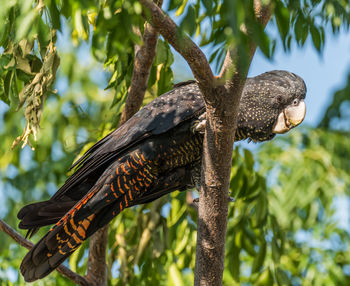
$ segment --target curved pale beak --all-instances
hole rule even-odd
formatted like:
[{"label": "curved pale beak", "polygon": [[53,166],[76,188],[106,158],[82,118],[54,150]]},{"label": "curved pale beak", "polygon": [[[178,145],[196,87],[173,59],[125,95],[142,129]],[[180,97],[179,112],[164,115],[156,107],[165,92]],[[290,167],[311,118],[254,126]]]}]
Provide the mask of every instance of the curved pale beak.
[{"label": "curved pale beak", "polygon": [[279,115],[277,121],[274,126],[272,132],[278,134],[285,133],[289,131],[291,129],[298,125],[304,120],[306,112],[306,106],[304,100],[300,100],[298,104],[299,105],[292,105],[285,108]]}]

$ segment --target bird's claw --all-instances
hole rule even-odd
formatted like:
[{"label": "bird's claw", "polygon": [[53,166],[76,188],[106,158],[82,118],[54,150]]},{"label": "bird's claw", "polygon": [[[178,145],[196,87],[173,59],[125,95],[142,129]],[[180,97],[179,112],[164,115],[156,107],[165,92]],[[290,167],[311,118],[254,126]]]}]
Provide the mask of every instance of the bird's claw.
[{"label": "bird's claw", "polygon": [[204,134],[206,126],[206,113],[201,114],[198,118],[199,119],[194,122],[193,131],[198,132],[202,134]]}]

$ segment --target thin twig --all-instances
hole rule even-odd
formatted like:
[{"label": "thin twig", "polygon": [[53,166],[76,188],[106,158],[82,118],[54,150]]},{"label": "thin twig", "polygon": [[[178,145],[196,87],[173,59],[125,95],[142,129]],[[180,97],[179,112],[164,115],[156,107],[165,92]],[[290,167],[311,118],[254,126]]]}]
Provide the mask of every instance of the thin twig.
[{"label": "thin twig", "polygon": [[[138,111],[143,101],[147,86],[151,68],[156,52],[157,42],[159,37],[159,33],[153,28],[153,26],[146,22],[145,25],[143,37],[143,43],[141,46],[135,45],[135,49],[136,51],[135,55],[133,72],[130,86],[128,92],[128,97],[125,104],[121,117],[119,124],[120,125],[124,123],[134,114]],[[162,2],[163,1],[159,1],[158,5],[161,6]],[[138,32],[141,36],[139,30]]]},{"label": "thin twig", "polygon": [[89,246],[88,266],[87,271],[86,277],[91,284],[97,286],[103,286],[107,285],[107,271],[106,256],[108,237],[108,224],[97,231],[91,236]]},{"label": "thin twig", "polygon": [[[0,220],[0,230],[7,234],[9,236],[16,242],[20,245],[28,249],[30,249],[33,247],[33,243],[27,240],[11,227],[2,220]],[[66,267],[62,265],[55,269],[64,276],[66,277],[75,283],[82,286],[87,286],[91,285],[88,280],[84,277],[72,271]]]}]

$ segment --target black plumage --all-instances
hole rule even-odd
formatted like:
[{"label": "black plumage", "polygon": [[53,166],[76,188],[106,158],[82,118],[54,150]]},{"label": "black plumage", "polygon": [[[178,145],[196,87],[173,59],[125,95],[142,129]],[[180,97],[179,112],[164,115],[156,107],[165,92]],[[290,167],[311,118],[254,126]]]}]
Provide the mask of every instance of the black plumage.
[{"label": "black plumage", "polygon": [[[103,226],[124,209],[139,204],[150,202],[172,191],[192,188],[198,183],[202,149],[203,133],[198,128],[205,112],[205,105],[196,82],[189,82],[177,86],[171,91],[156,99],[142,109],[123,125],[98,142],[83,155],[72,167],[76,169],[74,173],[50,200],[28,205],[22,208],[18,214],[20,228],[27,229],[33,234],[37,228],[46,225],[55,224],[51,229],[28,253],[21,264],[21,271],[26,281],[30,282],[46,276],[60,264],[88,237]],[[237,125],[236,140],[248,139],[258,142],[272,139],[276,133],[284,133],[301,122],[305,114],[305,106],[303,102],[306,91],[305,84],[301,78],[292,73],[284,71],[272,71],[247,80],[242,96]]]}]

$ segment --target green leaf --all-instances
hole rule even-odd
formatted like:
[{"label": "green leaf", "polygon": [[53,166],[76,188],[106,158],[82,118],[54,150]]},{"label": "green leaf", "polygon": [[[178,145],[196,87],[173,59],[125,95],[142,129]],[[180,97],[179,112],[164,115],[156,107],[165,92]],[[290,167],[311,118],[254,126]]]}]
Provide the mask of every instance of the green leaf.
[{"label": "green leaf", "polygon": [[265,193],[261,192],[257,200],[256,209],[255,214],[256,212],[256,218],[257,224],[256,226],[258,227],[266,224],[266,222],[268,211],[268,202]]},{"label": "green leaf", "polygon": [[20,40],[26,37],[34,26],[34,23],[38,15],[37,11],[35,9],[31,9],[24,17],[24,18],[17,22],[17,31],[16,36],[17,40]]},{"label": "green leaf", "polygon": [[74,14],[74,23],[75,29],[79,38],[86,40],[88,39],[88,34],[89,34],[87,22],[87,17],[85,14],[83,17],[82,11],[81,9],[77,9]]},{"label": "green leaf", "polygon": [[285,285],[291,285],[290,281],[286,273],[281,268],[277,267],[275,270],[275,274],[277,279],[278,285],[284,286]]},{"label": "green leaf", "polygon": [[255,258],[254,259],[252,267],[252,273],[256,273],[256,272],[260,271],[261,268],[264,262],[266,255],[266,244],[265,239],[260,246],[259,250]]},{"label": "green leaf", "polygon": [[214,53],[211,54],[209,59],[209,63],[212,63],[215,59],[216,58],[218,53],[220,50],[220,48],[219,48],[215,50]]},{"label": "green leaf", "polygon": [[241,261],[239,256],[240,254],[240,248],[233,246],[228,258],[229,260],[228,267],[231,274],[235,281],[238,282],[240,281],[240,267]]},{"label": "green leaf", "polygon": [[7,104],[8,105],[10,105],[10,100],[8,96],[8,95],[5,94],[4,87],[4,81],[1,77],[0,80],[0,100],[1,100]]},{"label": "green leaf", "polygon": [[45,24],[43,20],[41,19],[42,18],[38,19],[38,29],[37,40],[39,51],[41,55],[42,59],[43,59],[46,53],[46,50],[49,43],[51,39],[51,35],[49,27]]},{"label": "green leaf", "polygon": [[271,243],[272,255],[273,260],[275,263],[279,263],[281,255],[282,254],[281,251],[280,247],[279,247],[275,237],[274,236]]},{"label": "green leaf", "polygon": [[286,39],[289,32],[290,15],[289,10],[281,3],[283,2],[278,2],[277,6],[276,4],[275,14],[275,18],[279,32],[281,38],[283,43],[284,49],[287,50]]},{"label": "green leaf", "polygon": [[177,243],[175,250],[174,248],[174,253],[176,256],[180,255],[180,254],[185,248],[188,244],[190,236],[190,235],[189,227],[186,221],[184,219],[183,223],[186,227],[186,228],[183,233],[181,238]]},{"label": "green leaf", "polygon": [[8,71],[4,79],[4,92],[6,97],[9,97],[10,95],[10,90],[11,84],[13,77],[13,73],[12,71]]},{"label": "green leaf", "polygon": [[187,4],[188,0],[184,0],[181,5],[177,10],[175,14],[177,16],[178,16],[182,15],[184,11]]},{"label": "green leaf", "polygon": [[9,35],[11,28],[13,25],[9,17],[8,19],[6,19],[4,24],[2,25],[0,33],[0,46],[5,47],[7,46],[7,43],[9,39]]},{"label": "green leaf", "polygon": [[245,232],[244,235],[242,237],[242,246],[245,251],[250,255],[254,257],[256,256],[256,251],[255,251],[253,242],[250,238],[245,235]]},{"label": "green leaf", "polygon": [[314,26],[311,26],[310,29],[311,34],[312,38],[312,41],[314,46],[317,50],[319,52],[321,51],[322,45],[321,38],[321,34],[319,30]]},{"label": "green leaf", "polygon": [[254,158],[252,154],[248,149],[244,149],[244,156],[245,162],[247,169],[251,172],[253,171],[254,163]]},{"label": "green leaf", "polygon": [[203,4],[208,13],[211,14],[212,11],[213,1],[209,0],[201,0],[201,1]]},{"label": "green leaf", "polygon": [[61,31],[60,14],[60,12],[57,7],[56,4],[55,0],[50,0],[48,7],[50,12],[51,19],[53,28],[58,30]]},{"label": "green leaf", "polygon": [[180,26],[182,30],[182,31],[186,32],[190,35],[193,35],[196,31],[196,20],[195,11],[193,7],[194,6],[189,5],[187,11],[186,15],[182,22]]},{"label": "green leaf", "polygon": [[169,270],[169,275],[168,273],[170,285],[177,286],[184,286],[183,280],[182,279],[181,274],[177,267],[175,263],[174,263],[170,265]]},{"label": "green leaf", "polygon": [[308,29],[306,28],[306,24],[305,19],[304,19],[302,14],[299,15],[298,14],[294,25],[294,27],[295,37],[298,44],[303,45],[308,35]]},{"label": "green leaf", "polygon": [[270,268],[266,268],[259,276],[255,282],[254,285],[261,286],[272,286],[274,285],[274,281],[273,276],[271,272]]},{"label": "green leaf", "polygon": [[68,19],[72,14],[72,5],[69,0],[62,0],[61,13],[64,16]]}]

